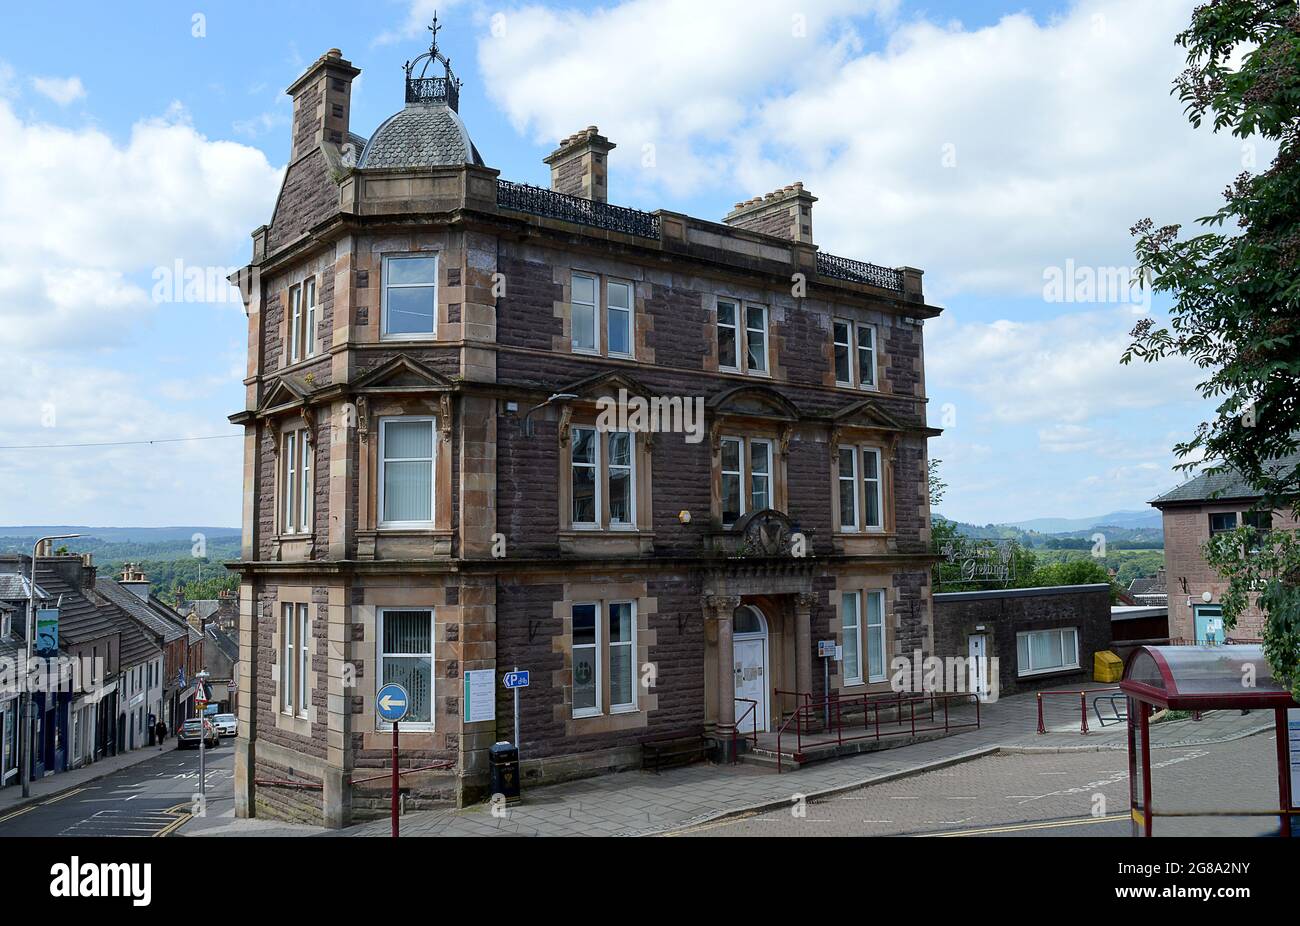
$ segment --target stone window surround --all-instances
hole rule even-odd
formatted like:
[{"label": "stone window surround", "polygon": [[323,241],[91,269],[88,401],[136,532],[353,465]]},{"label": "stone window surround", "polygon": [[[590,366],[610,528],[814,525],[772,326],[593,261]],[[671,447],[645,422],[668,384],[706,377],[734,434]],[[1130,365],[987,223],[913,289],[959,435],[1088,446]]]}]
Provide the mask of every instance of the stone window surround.
[{"label": "stone window surround", "polygon": [[[367,411],[370,424],[368,438],[360,445],[358,530],[390,536],[412,534],[423,537],[444,536],[449,541],[452,535],[451,518],[452,500],[451,396],[444,394],[436,400],[371,397]],[[426,527],[380,527],[379,494],[380,465],[379,456],[380,420],[402,417],[433,418],[435,431],[433,523]]]},{"label": "stone window surround", "polygon": [[[845,314],[833,314],[831,318],[830,336],[831,346],[831,375],[835,388],[857,392],[879,393],[881,389],[882,367],[880,345],[880,326],[874,322],[859,320]],[[858,381],[857,331],[860,327],[872,330],[872,352],[874,383],[864,385]],[[836,345],[835,330],[835,323],[844,323],[849,325],[849,358],[850,380],[846,382],[838,379],[835,369],[835,358],[834,353]]]},{"label": "stone window surround", "polygon": [[[894,453],[897,443],[895,436],[860,428],[843,428],[832,431],[829,446],[829,465],[832,490],[831,495],[833,532],[836,539],[841,541],[858,539],[871,540],[896,536]],[[881,526],[877,528],[842,529],[840,523],[839,448],[850,445],[859,451],[856,476],[858,491],[858,519],[860,524],[865,520],[864,491],[860,451],[866,448],[879,451],[880,470]]]},{"label": "stone window surround", "polygon": [[[576,411],[566,405],[562,410],[558,432],[560,481],[559,486],[559,522],[561,535],[572,537],[596,537],[641,534],[652,530],[651,463],[654,433],[632,433],[632,440],[634,524],[626,527],[609,526],[608,495],[602,489],[602,483],[607,479],[608,433],[596,427],[597,415],[594,405],[582,406]],[[597,474],[597,493],[600,509],[598,526],[574,526],[572,522],[572,431],[574,427],[595,428],[599,440]]]},{"label": "stone window surround", "polygon": [[[308,539],[314,535],[314,493],[316,477],[316,442],[314,429],[306,426],[302,419],[288,418],[280,422],[277,432],[276,501],[275,519],[277,528],[277,537],[281,542]],[[294,510],[298,513],[299,525],[286,523],[286,494],[298,494]],[[310,449],[310,484],[304,488],[301,470],[303,458],[303,440]],[[295,437],[294,459],[290,461],[284,451],[287,440],[290,435]],[[305,503],[309,510],[306,520],[308,526],[304,529],[299,526],[302,522],[301,506]],[[288,484],[289,462],[293,463],[294,483]]]},{"label": "stone window surround", "polygon": [[[828,631],[838,645],[843,645],[842,595],[854,591],[860,594],[861,608],[860,631],[862,642],[860,657],[863,674],[863,681],[850,683],[842,675],[842,663],[832,663],[830,681],[832,690],[854,695],[887,692],[892,691],[890,662],[897,644],[893,616],[895,603],[899,600],[898,592],[892,586],[891,573],[864,573],[851,575],[837,575],[834,589]],[[865,597],[868,592],[883,592],[883,639],[882,656],[884,663],[885,679],[876,681],[867,681],[866,644],[866,610]]]},{"label": "stone window surround", "polygon": [[[321,342],[318,330],[323,315],[324,305],[321,295],[321,281],[325,272],[332,267],[332,256],[310,262],[310,269],[301,267],[289,272],[280,291],[281,316],[278,328],[281,342],[279,371],[305,367],[322,359]],[[308,344],[304,345],[297,360],[292,360],[292,300],[294,290],[305,292],[305,284],[308,279],[312,280],[316,300],[314,322],[308,334]],[[302,311],[305,317],[306,311],[305,304]]]},{"label": "stone window surround", "polygon": [[305,715],[290,716],[282,712],[283,696],[281,689],[281,663],[283,656],[282,616],[285,604],[297,605],[304,604],[308,605],[309,623],[314,629],[318,615],[312,612],[316,605],[313,601],[313,589],[309,586],[295,586],[279,585],[273,605],[273,616],[274,621],[271,644],[275,657],[271,667],[273,690],[273,714],[276,728],[308,739],[312,738],[312,726],[316,719],[316,707],[311,696],[319,688],[319,679],[314,667],[314,660],[318,649],[314,632],[308,656],[309,670],[307,674],[309,703]]},{"label": "stone window surround", "polygon": [[[319,477],[319,462],[316,458],[317,440],[314,411],[307,405],[294,414],[289,414],[267,425],[273,437],[272,450],[274,457],[274,538],[281,551],[288,547],[297,556],[310,557],[315,536],[315,491],[316,481]],[[309,500],[312,510],[308,530],[287,530],[284,521],[285,476],[286,470],[283,456],[284,436],[292,431],[309,437],[308,443],[312,448],[312,483]]]},{"label": "stone window surround", "polygon": [[[658,697],[653,688],[644,688],[641,683],[644,667],[651,664],[651,652],[657,641],[657,632],[649,627],[650,617],[657,613],[657,599],[646,596],[646,581],[601,582],[597,576],[586,581],[565,583],[562,598],[552,603],[552,613],[558,624],[559,633],[551,637],[552,651],[563,655],[563,665],[552,673],[551,685],[562,692],[561,702],[553,707],[555,719],[564,723],[567,736],[583,736],[646,728],[650,713],[658,709]],[[601,620],[606,619],[606,604],[619,601],[635,601],[635,635],[636,708],[611,712],[608,705],[608,671],[603,676],[602,714],[574,718],[572,704],[572,609],[574,604],[601,603]],[[606,633],[597,637],[607,646]],[[607,656],[601,662],[608,666]]]},{"label": "stone window surround", "polygon": [[[596,357],[633,362],[637,361],[641,353],[638,349],[638,334],[641,328],[638,321],[643,315],[642,295],[635,280],[629,275],[597,271],[584,265],[565,268],[562,282],[563,290],[563,303],[557,303],[557,313],[562,317],[563,343],[564,351],[579,356]],[[594,278],[597,303],[595,307],[595,350],[573,348],[572,328],[573,308],[573,278],[576,274]],[[626,284],[630,290],[630,310],[629,353],[615,353],[608,350],[608,291],[610,282]]]},{"label": "stone window surround", "polygon": [[[792,432],[789,424],[753,423],[738,419],[718,418],[713,425],[711,435],[712,444],[711,465],[711,518],[716,525],[722,526],[722,439],[743,439],[742,460],[744,472],[748,472],[748,446],[751,439],[767,440],[771,447],[771,468],[770,507],[778,511],[788,511],[787,460],[789,439]],[[742,479],[742,515],[749,510],[745,501],[749,495],[747,480]]]},{"label": "stone window surround", "polygon": [[[382,664],[383,653],[382,634],[383,615],[385,611],[428,611],[431,626],[431,641],[432,650],[429,657],[431,682],[430,701],[430,722],[403,722],[399,728],[399,739],[403,728],[411,732],[432,734],[438,730],[438,713],[437,709],[439,688],[437,672],[438,654],[438,610],[432,606],[402,605],[396,606],[386,605],[373,608],[374,644],[373,655],[374,661],[376,694],[381,682],[383,669]],[[373,723],[368,729],[391,736],[391,725],[384,722],[375,714]]]}]

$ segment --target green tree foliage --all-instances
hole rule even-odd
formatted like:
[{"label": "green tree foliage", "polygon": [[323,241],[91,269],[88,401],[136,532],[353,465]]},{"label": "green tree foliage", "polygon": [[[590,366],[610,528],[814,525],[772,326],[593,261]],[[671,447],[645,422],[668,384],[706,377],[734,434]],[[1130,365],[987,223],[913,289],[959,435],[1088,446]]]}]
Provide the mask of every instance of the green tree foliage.
[{"label": "green tree foliage", "polygon": [[[1260,142],[1278,146],[1272,162],[1261,173],[1242,172],[1224,191],[1225,204],[1214,214],[1200,219],[1202,232],[1184,238],[1178,225],[1158,227],[1146,218],[1133,228],[1140,269],[1157,290],[1173,297],[1168,328],[1143,320],[1121,362],[1183,357],[1207,373],[1199,392],[1218,403],[1215,419],[1201,424],[1192,438],[1174,448],[1190,468],[1202,453],[1212,470],[1236,469],[1263,493],[1262,509],[1289,508],[1300,516],[1300,465],[1293,456],[1300,440],[1300,200],[1300,5],[1294,0],[1210,0],[1194,9],[1189,27],[1175,38],[1187,51],[1187,69],[1175,80],[1175,90],[1191,123],[1198,128],[1208,121],[1216,133],[1225,130],[1242,139],[1248,156]],[[1216,537],[1206,548],[1207,559],[1229,580],[1230,592],[1223,600],[1225,621],[1233,627],[1258,587],[1258,605],[1267,616],[1266,651],[1274,671],[1295,686],[1300,667],[1295,628],[1300,621],[1300,546],[1282,532],[1260,540],[1258,554],[1237,538]]]}]

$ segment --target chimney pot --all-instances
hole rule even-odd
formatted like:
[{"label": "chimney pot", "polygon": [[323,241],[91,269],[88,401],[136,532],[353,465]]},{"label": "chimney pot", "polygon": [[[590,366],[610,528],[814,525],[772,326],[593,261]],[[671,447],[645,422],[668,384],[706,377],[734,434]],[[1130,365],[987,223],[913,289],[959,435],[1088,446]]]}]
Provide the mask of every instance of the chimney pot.
[{"label": "chimney pot", "polygon": [[802,181],[798,181],[737,204],[733,211],[722,220],[730,226],[808,244],[813,242],[811,219],[812,205],[817,199],[803,188]]},{"label": "chimney pot", "polygon": [[608,202],[608,154],[616,145],[600,134],[598,128],[592,125],[561,140],[557,149],[545,158],[543,162],[551,166],[551,189],[562,194],[577,196],[596,202]]}]

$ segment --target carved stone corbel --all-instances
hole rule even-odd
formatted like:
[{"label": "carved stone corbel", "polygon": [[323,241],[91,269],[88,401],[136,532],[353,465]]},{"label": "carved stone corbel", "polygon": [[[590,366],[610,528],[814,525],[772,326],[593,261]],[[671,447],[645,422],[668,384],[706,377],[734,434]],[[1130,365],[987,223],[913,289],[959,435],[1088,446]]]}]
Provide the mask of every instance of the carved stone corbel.
[{"label": "carved stone corbel", "polygon": [[368,440],[368,399],[363,395],[357,397],[355,401],[356,415],[356,426],[360,442],[365,444]]},{"label": "carved stone corbel", "polygon": [[721,450],[722,422],[715,419],[710,428],[710,440],[711,450],[714,455],[720,454]]},{"label": "carved stone corbel", "polygon": [[439,427],[441,437],[444,442],[450,443],[452,435],[452,406],[450,394],[443,393],[440,398]]},{"label": "carved stone corbel", "polygon": [[831,459],[833,463],[838,460],[838,453],[840,441],[840,433],[838,429],[832,429],[830,436],[829,445]]},{"label": "carved stone corbel", "polygon": [[567,446],[570,438],[570,428],[572,416],[572,407],[566,403],[561,409],[560,418],[558,428],[558,438],[560,446]]},{"label": "carved stone corbel", "polygon": [[779,444],[780,452],[784,457],[788,452],[788,448],[793,432],[793,425],[787,425],[781,431],[779,439]]},{"label": "carved stone corbel", "polygon": [[309,406],[304,404],[301,410],[301,416],[304,423],[305,431],[305,438],[308,444],[314,446],[316,434],[316,417],[315,410]]}]

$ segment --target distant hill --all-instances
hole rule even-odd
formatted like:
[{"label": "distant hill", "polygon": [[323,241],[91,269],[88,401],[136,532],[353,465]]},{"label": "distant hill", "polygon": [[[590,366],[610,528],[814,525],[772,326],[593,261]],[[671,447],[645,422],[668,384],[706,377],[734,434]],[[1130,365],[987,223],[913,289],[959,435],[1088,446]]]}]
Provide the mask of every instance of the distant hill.
[{"label": "distant hill", "polygon": [[235,527],[224,527],[182,526],[149,528],[143,527],[105,527],[54,525],[40,526],[0,526],[0,538],[7,540],[30,537],[34,541],[42,536],[77,533],[84,538],[93,538],[109,543],[168,543],[182,541],[189,544],[194,533],[201,533],[211,541],[216,538],[239,537],[242,529]]},{"label": "distant hill", "polygon": [[[1090,549],[1093,545],[1093,534],[1103,533],[1109,546],[1133,549],[1163,549],[1163,529],[1158,517],[1154,524],[1144,525],[1130,517],[1126,526],[1114,522],[1124,520],[1122,512],[1095,519],[1040,519],[1018,523],[976,525],[963,522],[953,522],[959,535],[975,539],[1014,540],[1028,547],[1046,549]],[[1050,531],[1024,526],[1037,523],[1052,526],[1086,524],[1086,527]],[[937,512],[935,518],[943,518]]]},{"label": "distant hill", "polygon": [[1045,534],[1065,533],[1090,530],[1101,527],[1114,527],[1132,529],[1143,529],[1162,528],[1162,517],[1159,511],[1155,509],[1132,511],[1117,511],[1098,516],[1081,518],[1040,518],[1017,522],[1008,522],[1008,526]]}]

